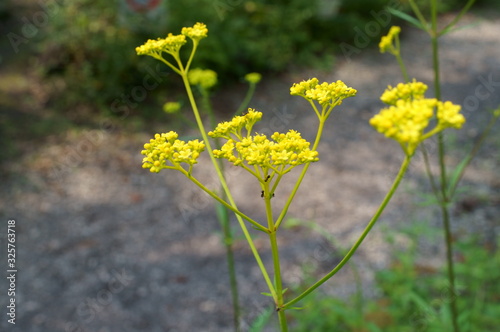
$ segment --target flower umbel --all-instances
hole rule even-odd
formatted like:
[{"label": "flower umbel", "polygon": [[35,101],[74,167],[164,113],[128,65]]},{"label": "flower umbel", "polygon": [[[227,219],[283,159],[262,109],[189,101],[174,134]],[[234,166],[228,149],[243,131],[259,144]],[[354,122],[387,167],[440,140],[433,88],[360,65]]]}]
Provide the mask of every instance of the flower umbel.
[{"label": "flower umbel", "polygon": [[136,48],[137,55],[149,55],[156,58],[160,58],[162,52],[168,53],[172,55],[177,55],[181,47],[186,43],[186,39],[184,35],[174,35],[170,32],[166,38],[159,38],[156,40],[149,40],[144,44]]},{"label": "flower umbel", "polygon": [[150,142],[145,144],[141,154],[146,155],[143,159],[143,168],[149,168],[151,172],[157,173],[166,168],[175,169],[179,169],[183,167],[179,163],[188,163],[190,172],[193,165],[197,163],[197,159],[205,147],[204,143],[197,140],[185,142],[177,139],[179,135],[171,130],[169,133],[156,134],[154,139],[150,139]]},{"label": "flower umbel", "polygon": [[[460,112],[461,107],[448,101],[442,102],[434,98],[424,99],[424,93],[427,87],[422,83],[414,81],[412,83],[400,84],[395,88],[389,87],[381,98],[391,106],[382,110],[370,120],[370,124],[378,131],[387,137],[392,138],[399,142],[407,155],[412,155],[419,144],[426,139],[439,132],[447,128],[461,128],[466,119]],[[437,122],[436,126],[432,129],[425,131],[434,117]]]},{"label": "flower umbel", "polygon": [[[241,140],[234,139],[230,139],[222,146],[220,150],[214,150],[214,157],[227,159],[236,166],[242,166],[247,169],[253,174],[262,179],[264,174],[269,174],[270,170],[282,175],[288,172],[295,166],[319,160],[317,151],[312,151],[309,149],[310,143],[303,139],[299,133],[293,130],[286,133],[274,133],[269,141],[266,135],[257,134],[242,138]],[[261,168],[261,172],[255,173],[247,166],[257,166]]]},{"label": "flower umbel", "polygon": [[[329,83],[325,82],[320,84],[317,78],[313,78],[308,80],[293,84],[293,85],[290,89],[290,94],[303,97],[311,103],[319,119],[323,121],[329,116],[334,107],[340,105],[345,98],[356,96],[357,90],[347,86],[345,83],[339,80],[333,83]],[[316,101],[320,104],[322,108],[321,112],[316,108],[315,101]]]},{"label": "flower umbel", "polygon": [[[261,120],[262,116],[262,113],[249,108],[247,114],[240,116],[236,116],[230,121],[222,122],[218,124],[216,128],[212,131],[207,134],[213,138],[218,137],[224,138],[229,140],[232,139],[232,135],[241,140],[245,136],[249,136],[253,126],[256,122]],[[243,135],[242,130],[244,128],[247,130],[247,134]]]},{"label": "flower umbel", "polygon": [[[266,135],[260,134],[250,135],[253,125],[262,118],[262,113],[249,108],[248,113],[242,116],[235,116],[231,121],[220,123],[214,131],[208,133],[210,137],[221,137],[227,139],[227,142],[219,149],[213,151],[215,157],[225,159],[237,166],[242,166],[261,180],[271,172],[277,174],[282,175],[288,172],[295,166],[311,162],[318,161],[318,152],[309,150],[310,143],[303,139],[297,131],[291,130],[286,133],[274,133],[271,137],[271,141]],[[249,166],[255,166],[261,169],[257,172],[254,167],[250,168]],[[246,134],[242,132],[244,127],[246,130]]]},{"label": "flower umbel", "polygon": [[181,104],[178,102],[168,102],[163,105],[163,111],[168,114],[172,114],[178,112],[181,108]]},{"label": "flower umbel", "polygon": [[184,27],[181,31],[182,35],[184,35],[190,38],[194,41],[197,42],[202,39],[207,37],[208,35],[208,30],[205,24],[197,22],[193,27]]},{"label": "flower umbel", "polygon": [[259,73],[253,72],[245,75],[244,79],[248,82],[252,84],[256,84],[261,81],[262,75]]},{"label": "flower umbel", "polygon": [[189,83],[192,85],[198,85],[204,89],[209,89],[217,84],[217,74],[215,71],[208,69],[204,69],[196,68],[189,71],[188,76]]},{"label": "flower umbel", "polygon": [[379,44],[380,52],[382,53],[389,52],[395,55],[400,53],[399,52],[399,33],[401,32],[401,28],[398,26],[392,26],[389,31],[387,35],[382,37],[380,42]]}]

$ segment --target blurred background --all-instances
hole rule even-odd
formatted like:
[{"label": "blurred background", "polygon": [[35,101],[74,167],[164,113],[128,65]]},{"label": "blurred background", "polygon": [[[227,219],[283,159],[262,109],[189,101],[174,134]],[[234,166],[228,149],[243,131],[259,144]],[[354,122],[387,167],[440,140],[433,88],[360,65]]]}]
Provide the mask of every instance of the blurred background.
[{"label": "blurred background", "polygon": [[[18,226],[18,322],[14,327],[2,319],[0,326],[5,331],[231,331],[231,308],[224,254],[215,213],[209,200],[177,174],[150,174],[140,168],[142,146],[154,133],[175,130],[194,134],[180,115],[166,115],[161,108],[166,101],[181,101],[186,112],[190,111],[179,78],[156,60],[136,55],[135,46],[202,21],[210,29],[196,55],[194,66],[216,70],[220,79],[212,101],[221,120],[233,113],[248,89],[242,77],[249,72],[260,72],[264,77],[250,106],[269,111],[263,126],[270,130],[300,129],[311,139],[314,117],[302,110],[308,106],[288,96],[291,84],[314,76],[331,81],[342,79],[360,91],[360,99],[345,102],[349,114],[339,116],[335,133],[326,133],[324,151],[335,150],[308,185],[291,214],[302,220],[314,220],[341,240],[334,243],[304,226],[289,229],[283,240],[285,268],[289,268],[288,281],[300,288],[310,275],[327,271],[358,234],[384,194],[401,156],[398,147],[376,135],[366,122],[381,106],[378,99],[386,85],[402,81],[393,58],[378,53],[378,40],[396,23],[405,27],[403,35],[414,76],[432,83],[427,39],[384,9],[389,5],[410,13],[407,1],[387,0],[253,0],[152,0],[77,0],[1,1],[0,6],[0,214],[2,220],[15,219]],[[460,105],[484,79],[493,81],[488,99],[470,99],[466,114],[471,125],[463,133],[450,135],[451,163],[456,163],[489,120],[487,111],[499,105],[500,41],[493,31],[500,29],[500,6],[496,0],[478,0],[458,36],[442,41],[451,50],[443,59],[443,69],[458,73],[443,76],[443,92]],[[500,202],[498,172],[500,139],[497,123],[465,180],[467,188],[456,205],[457,234],[477,232],[484,247],[496,249]],[[425,203],[422,169],[418,164],[412,170],[396,209],[388,211],[384,222],[401,232],[390,236],[397,246],[424,238],[426,253],[441,258],[439,235],[439,219],[434,213],[419,214]],[[389,290],[376,286],[375,271],[390,265],[394,250],[384,230],[359,254],[358,270],[347,271],[323,293],[344,299],[359,292],[356,276],[360,273],[367,298],[374,298]],[[237,267],[241,280],[242,301],[246,302],[244,329],[269,310],[267,299],[258,294],[266,289],[245,242],[236,242]],[[477,287],[498,275],[488,264],[499,260],[478,251],[472,259],[483,262]],[[249,184],[234,170],[233,184],[243,207],[251,211],[258,208],[247,202]],[[439,2],[442,19],[449,20],[465,1],[451,0]],[[398,319],[386,301],[387,310],[370,316],[381,327]],[[400,222],[407,219],[425,221],[429,228],[400,229]],[[422,265],[427,274],[440,270],[442,260]],[[390,284],[398,277],[409,281],[420,276],[395,274],[383,279]],[[372,169],[363,168],[358,158],[371,158]],[[333,321],[367,320],[363,314]],[[490,306],[488,317],[500,314],[500,308]],[[337,175],[331,183],[321,182],[321,176]],[[344,306],[332,298],[325,308]],[[303,315],[312,322],[322,318],[313,313]],[[201,171],[200,177],[212,182],[211,173]],[[438,320],[424,315],[426,327]],[[331,225],[331,213],[338,213],[337,224]],[[426,13],[428,1],[417,1]],[[334,187],[341,188],[337,194],[328,193]],[[491,291],[499,300],[498,288]],[[487,321],[497,327],[498,321]]]}]

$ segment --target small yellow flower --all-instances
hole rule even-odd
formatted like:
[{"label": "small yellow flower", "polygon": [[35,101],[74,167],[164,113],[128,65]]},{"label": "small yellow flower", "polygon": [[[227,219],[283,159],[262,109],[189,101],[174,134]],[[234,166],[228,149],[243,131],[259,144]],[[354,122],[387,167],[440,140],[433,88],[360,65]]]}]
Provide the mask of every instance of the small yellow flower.
[{"label": "small yellow flower", "polygon": [[177,169],[181,167],[179,163],[187,163],[190,167],[197,163],[197,160],[201,152],[204,150],[205,146],[202,141],[194,140],[186,142],[177,139],[179,135],[171,130],[169,133],[155,134],[154,138],[144,145],[144,150],[140,151],[142,155],[144,155],[142,167],[148,169],[152,172],[157,173],[166,168]]},{"label": "small yellow flower", "polygon": [[329,83],[325,82],[320,84],[317,78],[313,78],[308,80],[293,84],[293,85],[290,89],[290,94],[301,96],[307,100],[314,100],[324,107],[327,106],[333,106],[340,105],[343,99],[355,96],[358,91],[348,86],[345,83],[339,80],[333,83]]},{"label": "small yellow flower", "polygon": [[200,85],[204,89],[209,89],[217,84],[217,74],[214,70],[196,68],[189,71],[188,76],[189,83],[192,85]]},{"label": "small yellow flower", "polygon": [[163,111],[166,113],[171,114],[175,113],[179,111],[181,107],[181,104],[178,102],[168,102],[163,105]]},{"label": "small yellow flower", "polygon": [[380,42],[379,44],[380,52],[382,53],[389,52],[396,55],[399,51],[398,47],[396,45],[396,41],[399,36],[400,31],[401,33],[401,28],[397,26],[392,26],[389,31],[387,35],[382,37]]},{"label": "small yellow flower", "polygon": [[186,39],[184,35],[174,35],[169,33],[167,37],[163,39],[159,38],[156,40],[149,40],[144,44],[136,48],[137,55],[149,55],[155,57],[161,57],[161,53],[164,52],[174,55],[178,54],[181,47],[186,43]]},{"label": "small yellow flower", "polygon": [[253,72],[254,73],[249,73],[244,76],[246,77],[244,77],[246,81],[252,84],[256,84],[260,81],[262,77],[261,74]]},{"label": "small yellow flower", "polygon": [[184,27],[181,32],[183,36],[184,35],[190,38],[194,41],[197,42],[202,39],[207,37],[208,35],[208,30],[205,24],[197,22],[193,27]]}]

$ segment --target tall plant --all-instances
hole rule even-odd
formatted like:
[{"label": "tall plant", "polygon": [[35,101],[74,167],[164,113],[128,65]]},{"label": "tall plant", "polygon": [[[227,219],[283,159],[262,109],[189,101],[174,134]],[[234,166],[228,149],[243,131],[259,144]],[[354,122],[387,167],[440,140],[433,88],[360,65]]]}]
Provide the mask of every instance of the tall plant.
[{"label": "tall plant", "polygon": [[[392,197],[404,176],[415,152],[422,142],[448,128],[461,128],[466,119],[460,114],[460,106],[433,98],[424,98],[427,86],[417,81],[388,88],[381,98],[389,105],[369,121],[380,132],[400,143],[405,157],[391,187],[361,235],[337,266],[296,297],[286,299],[278,245],[278,232],[290,206],[311,164],[319,161],[320,154],[317,149],[327,121],[346,98],[354,97],[358,92],[341,81],[321,83],[315,78],[296,83],[290,89],[290,94],[307,100],[318,119],[315,140],[312,144],[301,137],[300,133],[294,130],[283,133],[276,132],[269,137],[254,131],[254,127],[264,114],[251,108],[245,115],[236,115],[229,121],[221,122],[211,131],[207,133],[189,82],[189,74],[192,61],[201,40],[207,37],[208,29],[204,24],[198,23],[191,27],[183,28],[180,35],[169,34],[166,38],[148,41],[136,49],[139,55],[149,55],[164,63],[180,76],[184,84],[202,140],[197,139],[186,142],[178,139],[178,134],[172,131],[156,135],[143,147],[143,167],[154,173],[167,169],[177,170],[222,205],[234,213],[263,276],[269,292],[265,294],[273,299],[281,331],[288,331],[286,311],[294,308],[296,304],[336,274],[351,258],[375,224]],[[257,220],[239,210],[224,176],[219,159],[224,159],[235,167],[241,167],[250,174],[261,187],[261,196],[266,217],[264,221]],[[206,187],[195,175],[195,166],[201,153],[206,150],[223,189],[223,195]],[[262,260],[248,229],[247,224],[268,236],[272,257],[271,273]],[[272,200],[279,184],[291,179],[286,175],[295,169],[302,169],[284,205],[278,208]],[[187,42],[187,38],[193,42],[188,60],[182,60],[179,51]],[[213,148],[214,140],[221,140],[222,146]],[[430,119],[436,119],[434,126]]]}]

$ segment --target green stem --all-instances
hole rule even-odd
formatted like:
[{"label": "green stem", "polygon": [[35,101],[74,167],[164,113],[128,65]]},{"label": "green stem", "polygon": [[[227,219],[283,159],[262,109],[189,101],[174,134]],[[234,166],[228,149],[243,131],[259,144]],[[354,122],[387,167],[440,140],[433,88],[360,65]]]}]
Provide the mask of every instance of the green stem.
[{"label": "green stem", "polygon": [[274,276],[276,291],[276,297],[274,297],[276,308],[278,312],[279,323],[281,332],[285,332],[289,330],[288,329],[285,315],[284,310],[281,310],[284,302],[283,297],[283,292],[281,272],[280,265],[279,253],[277,241],[277,229],[274,224],[272,212],[271,199],[272,195],[269,189],[269,184],[267,181],[264,185],[264,198],[266,211],[266,215],[268,223],[268,227],[270,231],[269,236],[270,243],[271,247],[273,264],[274,272]]},{"label": "green stem", "polygon": [[[289,196],[287,201],[280,215],[276,221],[275,225],[276,229],[278,229],[283,220],[294,197],[311,163],[304,164],[304,166],[300,175],[299,176],[293,189]],[[315,141],[311,150],[316,151],[320,141],[326,120],[320,118],[320,120]]]},{"label": "green stem", "polygon": [[232,297],[233,311],[233,322],[236,332],[240,332],[240,310],[239,299],[238,286],[236,274],[233,247],[233,236],[230,227],[228,211],[227,209],[223,208],[224,214],[222,218],[224,237],[224,241],[226,249],[226,255],[229,274],[230,286],[231,293]]},{"label": "green stem", "polygon": [[234,115],[241,115],[246,109],[251,99],[252,98],[256,88],[256,84],[254,83],[249,83],[249,87],[245,97],[244,99],[238,108]]},{"label": "green stem", "polygon": [[[396,58],[400,67],[400,69],[402,73],[403,77],[405,81],[406,82],[410,82],[410,79],[403,61],[401,56],[399,52],[398,52],[396,56]],[[398,39],[399,41],[399,38]]]},{"label": "green stem", "polygon": [[437,185],[431,170],[428,154],[424,144],[422,144],[421,148],[424,159],[424,163],[426,172],[427,177],[428,176],[431,186],[431,188],[435,196],[439,201],[440,199],[440,193]]},{"label": "green stem", "polygon": [[[203,139],[207,147],[208,152],[217,174],[220,182],[231,206],[233,211],[238,211],[236,204],[227,185],[225,178],[218,166],[217,161],[213,153],[208,136],[203,124],[188,80],[186,71],[182,71],[181,76],[193,110],[194,115]],[[274,286],[270,279],[266,269],[244,222],[239,214],[235,215],[246,239],[255,258],[264,278],[266,283],[272,294],[275,294]]]},{"label": "green stem", "polygon": [[[449,302],[452,319],[453,329],[454,332],[459,332],[458,317],[458,313],[456,297],[455,280],[452,243],[450,225],[450,220],[448,208],[449,199],[447,189],[448,188],[445,161],[445,150],[443,132],[438,132],[438,146],[440,173],[441,199],[438,198],[441,209],[446,246],[446,254],[448,271],[449,287]],[[432,52],[434,76],[435,97],[441,101],[440,75],[438,34],[437,19],[437,0],[431,0],[431,34]]]},{"label": "green stem", "polygon": [[[409,0],[409,3],[413,11],[421,23],[424,28],[427,29],[429,29],[429,25],[427,21],[416,4],[414,0]],[[428,30],[426,31],[430,32]]]},{"label": "green stem", "polygon": [[450,229],[450,221],[448,207],[446,204],[441,204],[441,210],[443,218],[443,225],[445,234],[446,252],[447,265],[449,286],[449,299],[451,313],[452,317],[453,331],[458,332],[460,331],[458,323],[457,294],[455,284],[454,262],[453,257],[453,242]]},{"label": "green stem", "polygon": [[340,263],[331,271],[294,299],[284,304],[282,308],[284,309],[288,308],[302,299],[328,280],[340,270],[350,259],[356,251],[377,221],[392,197],[399,185],[406,172],[412,157],[407,155],[404,160],[398,173],[390,189],[375,214],[351,249],[347,253]]},{"label": "green stem", "polygon": [[467,3],[456,17],[444,28],[443,28],[439,34],[440,35],[444,34],[445,33],[455,25],[467,12],[473,4],[474,4],[475,0],[469,0]]},{"label": "green stem", "polygon": [[[233,247],[233,234],[230,226],[229,209],[222,204],[218,203],[217,211],[219,211],[218,217],[222,227],[224,239],[224,243],[226,250],[226,258],[228,267],[230,286],[233,308],[233,322],[236,332],[240,332],[240,310],[237,280],[235,266]],[[203,105],[209,116],[210,126],[215,129],[216,124],[215,115],[210,100],[209,92],[200,86],[200,91],[202,98]],[[224,175],[225,173],[223,161],[221,159],[217,159],[219,167]],[[221,185],[220,192],[221,199],[225,201],[228,200]],[[216,149],[220,149],[221,145],[219,137],[214,139]]]},{"label": "green stem", "polygon": [[464,173],[468,166],[479,150],[479,149],[491,130],[498,118],[497,116],[493,116],[490,120],[482,134],[473,147],[469,154],[467,155],[465,163],[461,169],[459,174],[456,180],[452,183],[450,188],[448,192],[449,192],[450,201],[455,194],[458,184],[462,178]]},{"label": "green stem", "polygon": [[186,170],[179,166],[180,167],[174,168],[180,171],[194,183],[213,198],[222,205],[236,214],[237,217],[242,218],[246,220],[252,224],[255,228],[261,231],[268,233],[268,229],[257,222],[233,206],[229,204],[220,197],[215,193],[203,185],[200,181],[195,178]]}]

